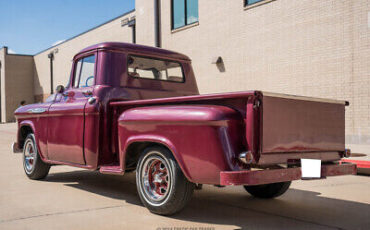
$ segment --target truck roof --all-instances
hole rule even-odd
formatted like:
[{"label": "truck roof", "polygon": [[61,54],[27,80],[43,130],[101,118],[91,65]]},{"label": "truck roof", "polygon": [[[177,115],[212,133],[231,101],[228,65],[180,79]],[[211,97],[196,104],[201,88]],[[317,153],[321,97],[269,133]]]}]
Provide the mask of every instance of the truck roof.
[{"label": "truck roof", "polygon": [[82,53],[97,49],[104,50],[120,50],[132,53],[140,54],[145,55],[145,54],[153,56],[163,57],[175,59],[190,61],[189,57],[183,54],[168,50],[165,49],[148,46],[129,43],[117,42],[102,42],[104,43],[99,43],[88,47],[83,49],[77,54],[74,57],[75,60],[76,56]]}]

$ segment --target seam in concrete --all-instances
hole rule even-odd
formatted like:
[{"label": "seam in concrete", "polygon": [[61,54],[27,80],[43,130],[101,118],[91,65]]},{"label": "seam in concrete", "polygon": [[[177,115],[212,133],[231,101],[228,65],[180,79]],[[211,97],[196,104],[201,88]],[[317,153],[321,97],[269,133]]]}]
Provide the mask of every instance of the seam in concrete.
[{"label": "seam in concrete", "polygon": [[[7,223],[21,220],[25,220],[30,219],[42,217],[53,216],[67,214],[86,212],[98,210],[103,210],[108,209],[119,208],[130,205],[128,204],[124,205],[110,206],[105,207],[89,209],[76,210],[72,211],[59,212],[43,214],[32,216],[23,217],[5,220],[0,220],[0,223]],[[320,226],[327,227],[340,230],[346,230],[344,229],[336,226],[332,226],[318,223],[311,221],[304,220],[292,217],[281,215],[253,209],[225,203],[214,200],[212,200],[216,203],[223,205],[240,209],[264,214],[265,215],[275,216],[283,218],[288,219],[294,220],[300,222],[312,224]]]},{"label": "seam in concrete", "polygon": [[271,213],[263,211],[239,206],[231,204],[229,204],[217,201],[218,200],[213,200],[217,203],[227,206],[241,209],[255,212],[264,214],[265,215],[275,216],[283,218],[288,219],[294,220],[300,222],[312,224],[324,227],[326,227],[341,230],[347,230],[345,229],[340,227],[323,224],[318,223],[313,221],[304,220],[293,217]]},{"label": "seam in concrete", "polygon": [[50,213],[42,214],[33,216],[21,217],[12,219],[4,220],[0,220],[0,223],[5,223],[12,222],[20,220],[24,220],[29,219],[43,217],[59,215],[68,214],[79,213],[83,212],[87,212],[91,211],[108,209],[117,208],[123,207],[128,205],[129,204],[125,205],[109,206],[105,207],[88,209],[76,210],[60,212]]}]

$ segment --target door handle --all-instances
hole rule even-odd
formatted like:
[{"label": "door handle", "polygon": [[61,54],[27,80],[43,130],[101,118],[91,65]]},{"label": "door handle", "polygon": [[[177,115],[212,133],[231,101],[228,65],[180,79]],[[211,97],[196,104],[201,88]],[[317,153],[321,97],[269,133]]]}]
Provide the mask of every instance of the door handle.
[{"label": "door handle", "polygon": [[90,104],[94,104],[96,101],[97,100],[93,97],[90,97],[88,100],[89,105]]}]

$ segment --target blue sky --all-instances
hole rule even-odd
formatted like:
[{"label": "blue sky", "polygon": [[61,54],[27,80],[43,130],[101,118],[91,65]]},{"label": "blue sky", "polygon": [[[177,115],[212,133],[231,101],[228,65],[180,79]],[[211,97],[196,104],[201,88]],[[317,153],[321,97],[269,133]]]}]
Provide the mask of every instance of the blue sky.
[{"label": "blue sky", "polygon": [[72,37],[133,9],[135,5],[134,0],[39,0],[0,0],[0,47],[7,46],[13,52],[20,54],[35,54],[51,46],[55,43]]}]

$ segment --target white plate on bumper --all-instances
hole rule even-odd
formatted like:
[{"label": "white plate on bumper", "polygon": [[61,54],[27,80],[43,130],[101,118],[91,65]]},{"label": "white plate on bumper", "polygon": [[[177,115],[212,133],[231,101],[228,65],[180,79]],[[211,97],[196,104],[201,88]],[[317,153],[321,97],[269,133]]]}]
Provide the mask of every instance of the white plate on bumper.
[{"label": "white plate on bumper", "polygon": [[302,179],[306,179],[321,178],[321,160],[313,159],[301,159],[301,175]]}]

